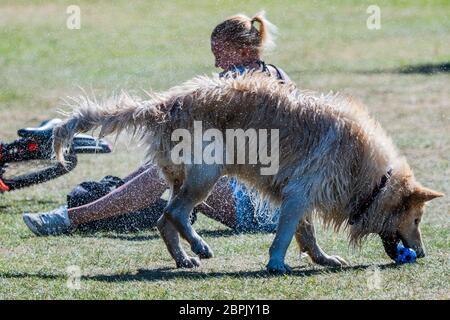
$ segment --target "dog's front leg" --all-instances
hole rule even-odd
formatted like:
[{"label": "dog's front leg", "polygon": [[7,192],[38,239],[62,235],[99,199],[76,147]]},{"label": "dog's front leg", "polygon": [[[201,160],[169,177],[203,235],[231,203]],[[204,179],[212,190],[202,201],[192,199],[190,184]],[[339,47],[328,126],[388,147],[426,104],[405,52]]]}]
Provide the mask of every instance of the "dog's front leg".
[{"label": "dog's front leg", "polygon": [[294,235],[297,225],[306,212],[309,208],[309,204],[305,196],[297,194],[285,196],[280,209],[280,215],[275,238],[270,248],[269,255],[270,253],[270,259],[267,265],[267,271],[275,273],[282,273],[290,272],[291,268],[284,262],[287,249]]},{"label": "dog's front leg", "polygon": [[318,244],[316,239],[315,232],[314,224],[311,216],[306,216],[299,223],[295,234],[296,240],[299,246],[301,252],[306,252],[310,257],[314,263],[325,266],[336,267],[340,267],[348,264],[345,260],[338,256],[331,256],[325,253]]}]

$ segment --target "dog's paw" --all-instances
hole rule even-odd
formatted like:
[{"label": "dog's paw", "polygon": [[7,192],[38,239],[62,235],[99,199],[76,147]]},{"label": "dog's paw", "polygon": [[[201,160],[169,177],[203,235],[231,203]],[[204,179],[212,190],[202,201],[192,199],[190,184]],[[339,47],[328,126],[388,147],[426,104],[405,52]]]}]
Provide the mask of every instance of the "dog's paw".
[{"label": "dog's paw", "polygon": [[327,256],[322,257],[316,261],[315,262],[320,265],[330,267],[342,267],[347,266],[349,265],[347,261],[340,257],[336,255],[332,256],[327,255]]},{"label": "dog's paw", "polygon": [[198,245],[194,246],[191,247],[191,250],[201,259],[208,259],[213,257],[214,255],[213,251],[212,250],[207,243],[203,242],[202,243],[198,243]]},{"label": "dog's paw", "polygon": [[176,264],[177,268],[193,268],[200,267],[201,265],[200,261],[198,258],[194,257],[186,257],[178,261],[176,261]]},{"label": "dog's paw", "polygon": [[283,262],[282,261],[274,260],[270,260],[266,267],[266,268],[269,273],[276,274],[283,274],[290,273],[292,272],[292,268]]}]

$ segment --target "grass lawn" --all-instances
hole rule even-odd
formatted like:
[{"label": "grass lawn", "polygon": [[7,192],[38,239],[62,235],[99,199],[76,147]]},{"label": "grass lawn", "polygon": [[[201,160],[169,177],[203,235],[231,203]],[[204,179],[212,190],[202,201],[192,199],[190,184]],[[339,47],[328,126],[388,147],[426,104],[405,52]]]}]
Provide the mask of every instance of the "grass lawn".
[{"label": "grass lawn", "polygon": [[[238,1],[16,1],[0,0],[0,140],[13,140],[18,127],[34,125],[45,119],[56,116],[63,97],[80,93],[79,86],[100,95],[106,95],[123,88],[138,93],[142,89],[162,90],[199,74],[216,72],[209,46],[209,36],[213,27],[224,18],[237,12],[253,13],[265,8],[269,17],[279,28],[278,47],[264,59],[283,68],[300,87],[321,92],[342,91],[362,101],[390,134],[413,168],[418,179],[427,186],[450,195],[450,72],[428,74],[415,67],[424,64],[450,63],[450,1],[376,1],[381,10],[381,30],[368,30],[366,8],[375,1],[248,1],[242,4]],[[62,299],[66,298],[137,299],[252,299],[256,298],[283,299],[450,299],[449,240],[449,196],[430,202],[422,224],[422,230],[428,256],[414,265],[393,266],[386,255],[378,238],[370,238],[359,250],[349,247],[345,234],[319,229],[319,242],[328,254],[339,254],[352,264],[347,269],[333,270],[315,266],[307,258],[299,259],[296,246],[291,244],[286,261],[295,268],[292,275],[272,277],[263,271],[268,258],[268,251],[273,234],[236,234],[219,224],[201,215],[195,226],[214,250],[216,257],[203,262],[202,268],[194,270],[177,270],[156,230],[133,233],[103,232],[89,235],[77,233],[71,236],[37,238],[22,223],[22,213],[49,210],[63,203],[66,195],[76,183],[112,174],[123,176],[142,163],[143,152],[125,137],[120,137],[112,155],[82,156],[76,169],[68,175],[51,182],[16,192],[0,195],[0,299]],[[69,30],[66,26],[66,7],[75,3],[81,7],[81,30]],[[69,266],[79,266],[82,275],[79,290],[67,287]],[[410,73],[399,72],[413,66]]]}]

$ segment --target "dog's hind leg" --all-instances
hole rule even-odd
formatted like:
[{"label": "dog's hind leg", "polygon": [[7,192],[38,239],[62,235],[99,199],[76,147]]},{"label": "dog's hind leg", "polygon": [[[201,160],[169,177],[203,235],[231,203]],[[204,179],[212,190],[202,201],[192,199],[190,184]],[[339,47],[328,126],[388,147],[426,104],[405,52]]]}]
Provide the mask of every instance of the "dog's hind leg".
[{"label": "dog's hind leg", "polygon": [[169,252],[175,261],[178,268],[192,268],[201,266],[199,259],[195,257],[191,257],[187,255],[181,245],[178,232],[172,222],[168,220],[166,215],[162,215],[158,221],[157,226],[160,233],[164,241]]},{"label": "dog's hind leg", "polygon": [[[198,258],[188,256],[182,247],[180,241],[178,232],[172,222],[168,219],[166,214],[164,213],[159,219],[157,223],[157,227],[164,241],[169,252],[175,261],[178,268],[182,267],[185,268],[191,268],[200,266],[200,262]],[[172,187],[172,199],[179,191],[180,185],[174,184]]]},{"label": "dog's hind leg", "polygon": [[310,204],[306,195],[299,190],[297,192],[291,193],[288,195],[284,195],[280,210],[279,220],[275,237],[269,251],[270,257],[269,261],[267,265],[267,271],[275,273],[283,273],[290,272],[291,268],[284,262],[287,249],[293,238],[297,225],[310,208]]},{"label": "dog's hind leg", "polygon": [[338,267],[344,266],[349,264],[345,260],[338,256],[331,256],[327,254],[321,249],[316,240],[314,224],[311,216],[305,216],[300,222],[297,227],[295,235],[296,240],[300,248],[300,252],[305,252],[309,255],[313,262],[323,266]]},{"label": "dog's hind leg", "polygon": [[216,182],[221,175],[221,171],[219,166],[211,165],[193,165],[186,168],[186,176],[184,182],[176,196],[172,199],[165,210],[168,219],[172,222],[183,238],[187,240],[191,246],[191,250],[201,258],[204,259],[213,257],[213,253],[208,245],[197,233],[193,228],[189,220],[189,215],[195,206],[206,198]]}]

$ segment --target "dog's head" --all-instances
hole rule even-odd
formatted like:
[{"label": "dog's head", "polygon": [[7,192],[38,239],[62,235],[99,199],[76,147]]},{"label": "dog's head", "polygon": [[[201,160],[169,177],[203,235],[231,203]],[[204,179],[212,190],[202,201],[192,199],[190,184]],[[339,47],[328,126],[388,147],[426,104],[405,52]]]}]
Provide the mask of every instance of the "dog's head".
[{"label": "dog's head", "polygon": [[425,257],[425,250],[422,241],[420,228],[420,224],[424,211],[425,203],[437,197],[443,196],[443,194],[424,187],[411,179],[403,187],[401,192],[395,196],[391,197],[391,201],[388,201],[383,208],[384,213],[387,214],[387,219],[383,229],[379,234],[382,240],[384,248],[390,258],[395,259],[397,251],[397,246],[401,240],[405,247],[415,249],[418,258]]}]

